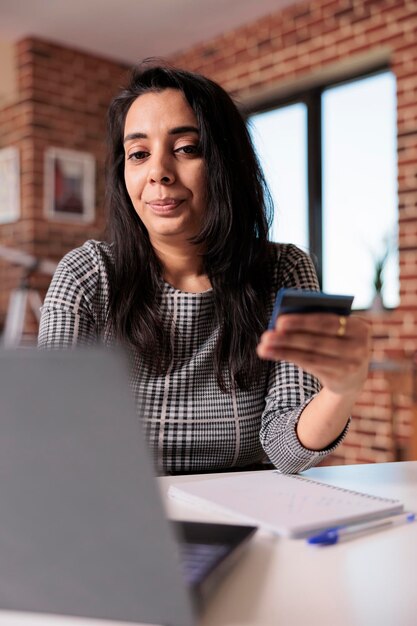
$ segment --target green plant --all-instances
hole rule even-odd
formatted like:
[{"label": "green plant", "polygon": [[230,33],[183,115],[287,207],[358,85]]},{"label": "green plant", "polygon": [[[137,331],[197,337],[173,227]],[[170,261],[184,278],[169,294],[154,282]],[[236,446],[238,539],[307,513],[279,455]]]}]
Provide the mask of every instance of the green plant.
[{"label": "green plant", "polygon": [[387,247],[384,253],[379,257],[375,258],[374,274],[373,283],[376,295],[382,293],[383,283],[383,273],[385,265],[390,253],[390,247]]}]

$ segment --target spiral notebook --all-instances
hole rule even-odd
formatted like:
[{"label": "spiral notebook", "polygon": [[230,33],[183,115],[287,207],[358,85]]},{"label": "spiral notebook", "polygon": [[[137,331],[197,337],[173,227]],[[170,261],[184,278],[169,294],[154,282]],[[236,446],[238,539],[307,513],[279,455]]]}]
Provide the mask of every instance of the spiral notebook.
[{"label": "spiral notebook", "polygon": [[283,536],[295,538],[302,538],[321,530],[337,526],[368,521],[399,513],[403,510],[403,506],[399,501],[350,490],[323,483],[298,475],[285,475],[273,470],[179,483],[171,486],[169,490],[170,497],[195,505],[207,511],[217,511],[232,515],[235,521],[249,522]]}]

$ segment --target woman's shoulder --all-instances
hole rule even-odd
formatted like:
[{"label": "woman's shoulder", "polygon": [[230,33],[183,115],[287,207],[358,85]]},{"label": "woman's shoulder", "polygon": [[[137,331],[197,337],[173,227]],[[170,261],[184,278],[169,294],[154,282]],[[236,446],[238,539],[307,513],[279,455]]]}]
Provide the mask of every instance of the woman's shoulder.
[{"label": "woman's shoulder", "polygon": [[86,241],[84,244],[68,252],[62,259],[60,264],[65,266],[79,279],[86,275],[91,275],[96,272],[100,272],[104,269],[107,273],[108,266],[113,262],[112,245],[106,242],[91,239]]},{"label": "woman's shoulder", "polygon": [[310,255],[305,251],[300,248],[294,244],[290,243],[268,242],[269,253],[274,260],[276,261],[280,260],[282,262],[284,261],[290,263],[298,263],[300,260],[311,259]]},{"label": "woman's shoulder", "polygon": [[317,276],[313,261],[310,255],[305,251],[293,244],[289,243],[279,243],[269,242],[269,251],[274,274],[276,288],[283,287],[318,288]]}]

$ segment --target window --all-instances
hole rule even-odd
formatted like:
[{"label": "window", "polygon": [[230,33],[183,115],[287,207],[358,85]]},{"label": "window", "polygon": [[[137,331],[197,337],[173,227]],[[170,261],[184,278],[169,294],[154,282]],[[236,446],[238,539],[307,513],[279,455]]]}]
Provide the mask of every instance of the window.
[{"label": "window", "polygon": [[385,71],[337,85],[332,85],[303,94],[298,100],[269,110],[253,113],[248,120],[255,146],[276,206],[275,218],[270,238],[276,241],[290,241],[310,251],[315,261],[324,291],[355,294],[355,308],[364,309],[371,305],[374,294],[374,282],[378,268],[382,265],[382,293],[385,306],[392,307],[398,305],[399,293],[397,234],[396,105],[395,80],[391,72]]},{"label": "window", "polygon": [[308,223],[307,153],[307,108],[303,102],[252,116],[252,138],[258,155],[261,159],[263,170],[269,186],[275,207],[274,220],[270,237],[274,241],[283,241],[293,243],[304,249],[309,248]]}]

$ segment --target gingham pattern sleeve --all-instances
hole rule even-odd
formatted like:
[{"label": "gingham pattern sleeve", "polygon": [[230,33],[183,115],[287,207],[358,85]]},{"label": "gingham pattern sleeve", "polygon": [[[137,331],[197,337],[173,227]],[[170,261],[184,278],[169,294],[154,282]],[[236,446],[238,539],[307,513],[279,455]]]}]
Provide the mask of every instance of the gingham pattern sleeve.
[{"label": "gingham pattern sleeve", "polygon": [[[316,396],[320,389],[320,383],[315,377],[293,364],[285,361],[281,361],[271,365],[260,434],[261,443],[268,457],[278,470],[287,473],[297,473],[315,465],[338,446],[346,436],[348,424],[341,434],[330,446],[323,450],[317,451],[310,450],[302,446],[296,434],[296,428],[298,420],[303,410],[310,401]],[[282,247],[286,250],[286,255],[281,255],[281,261],[278,265],[277,287],[289,287],[313,290],[319,290],[317,277],[313,264],[309,256],[294,246],[288,245]]]},{"label": "gingham pattern sleeve", "polygon": [[92,241],[80,248],[72,251],[61,260],[53,277],[41,310],[41,318],[38,339],[38,348],[67,348],[79,345],[86,346],[96,344],[98,339],[98,329],[96,312],[94,302],[97,291],[99,268]]}]

